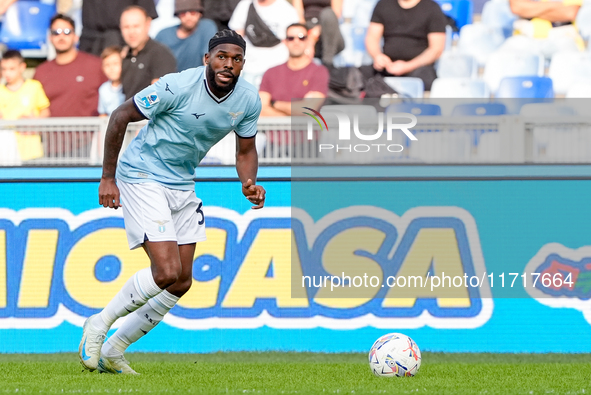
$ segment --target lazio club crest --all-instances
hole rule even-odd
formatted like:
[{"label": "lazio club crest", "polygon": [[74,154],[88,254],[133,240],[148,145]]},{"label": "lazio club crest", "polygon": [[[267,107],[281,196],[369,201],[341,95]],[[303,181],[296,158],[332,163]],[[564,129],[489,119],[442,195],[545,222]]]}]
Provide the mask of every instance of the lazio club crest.
[{"label": "lazio club crest", "polygon": [[166,223],[170,221],[166,220],[165,221],[159,220],[153,220],[153,222],[155,222],[159,225],[158,230],[160,233],[164,233],[166,229],[165,226]]}]

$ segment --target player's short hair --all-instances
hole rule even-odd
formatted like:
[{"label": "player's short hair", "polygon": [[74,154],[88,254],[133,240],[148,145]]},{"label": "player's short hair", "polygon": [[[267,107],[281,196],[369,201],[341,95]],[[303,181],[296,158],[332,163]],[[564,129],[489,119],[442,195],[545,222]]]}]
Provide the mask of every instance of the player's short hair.
[{"label": "player's short hair", "polygon": [[246,43],[243,37],[235,31],[228,29],[223,30],[219,31],[210,39],[209,43],[208,52],[212,52],[213,49],[219,45],[228,43],[240,46],[245,53]]},{"label": "player's short hair", "polygon": [[23,63],[24,61],[24,59],[20,52],[17,50],[8,50],[3,54],[1,59],[4,60],[14,59],[19,61],[19,63]]},{"label": "player's short hair", "polygon": [[131,5],[129,6],[128,6],[123,10],[121,14],[131,10],[136,10],[141,12],[146,18],[146,19],[151,18],[146,9],[140,6],[136,5]]},{"label": "player's short hair", "polygon": [[51,27],[55,21],[60,20],[61,20],[65,21],[71,25],[73,30],[75,30],[75,21],[70,17],[64,14],[58,13],[51,18],[49,27],[50,26]]},{"label": "player's short hair", "polygon": [[106,47],[102,52],[100,56],[102,60],[103,60],[109,56],[113,55],[114,54],[120,54],[122,49],[120,46],[108,46],[110,47]]},{"label": "player's short hair", "polygon": [[293,23],[289,25],[286,29],[286,33],[290,28],[295,27],[301,27],[305,29],[307,31],[308,29],[306,25],[302,23],[296,22],[298,23]]}]

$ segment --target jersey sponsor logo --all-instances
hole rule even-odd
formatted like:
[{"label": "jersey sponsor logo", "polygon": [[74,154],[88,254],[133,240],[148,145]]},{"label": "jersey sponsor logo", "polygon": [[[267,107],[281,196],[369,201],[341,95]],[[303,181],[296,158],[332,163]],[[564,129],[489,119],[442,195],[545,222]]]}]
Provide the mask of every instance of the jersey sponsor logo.
[{"label": "jersey sponsor logo", "polygon": [[526,290],[530,296],[536,299],[539,303],[556,308],[571,308],[581,311],[585,319],[591,324],[591,246],[586,246],[576,249],[572,249],[558,243],[550,243],[543,246],[525,267],[524,272],[527,281]]},{"label": "jersey sponsor logo", "polygon": [[174,94],[175,93],[171,91],[168,83],[166,83],[165,91],[167,91],[171,93],[173,96]]},{"label": "jersey sponsor logo", "polygon": [[140,100],[142,104],[145,108],[150,108],[152,107],[160,101],[159,97],[156,92],[153,92],[142,98]]},{"label": "jersey sponsor logo", "polygon": [[205,115],[205,113],[200,114],[194,113],[191,114],[194,115],[196,119],[199,119],[200,117]]},{"label": "jersey sponsor logo", "polygon": [[[488,283],[479,288],[460,287],[453,298],[445,288],[416,288],[412,294],[399,299],[396,288],[376,288],[374,294],[361,298],[343,298],[327,297],[325,290],[319,287],[309,289],[304,297],[293,293],[293,280],[317,273],[341,275],[341,269],[335,263],[349,261],[355,263],[344,273],[353,276],[360,270],[384,278],[388,275],[425,277],[427,273],[438,274],[466,273],[481,276],[486,271],[476,224],[469,212],[456,207],[420,207],[411,209],[401,216],[382,208],[371,206],[355,206],[334,211],[316,220],[303,210],[286,207],[270,207],[262,211],[249,210],[244,214],[218,207],[208,207],[207,241],[197,243],[193,267],[193,286],[164,319],[168,325],[188,329],[273,327],[278,328],[311,328],[352,329],[370,326],[378,328],[476,328],[486,323],[492,315],[493,304]],[[86,318],[104,308],[133,274],[150,265],[149,260],[142,249],[129,250],[121,212],[99,208],[74,215],[64,209],[27,209],[19,211],[0,209],[0,328],[52,328],[66,321],[82,326]]]},{"label": "jersey sponsor logo", "polygon": [[231,125],[234,126],[234,124],[238,117],[243,114],[243,111],[239,112],[228,112],[228,113],[230,116],[232,121]]}]

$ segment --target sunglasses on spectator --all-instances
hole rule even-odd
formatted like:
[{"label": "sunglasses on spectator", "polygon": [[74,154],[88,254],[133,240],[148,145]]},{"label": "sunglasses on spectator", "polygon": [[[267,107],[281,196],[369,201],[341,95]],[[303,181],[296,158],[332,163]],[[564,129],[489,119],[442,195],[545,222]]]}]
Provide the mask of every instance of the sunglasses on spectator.
[{"label": "sunglasses on spectator", "polygon": [[294,41],[296,38],[302,41],[306,40],[308,36],[301,33],[296,36],[287,36],[286,39],[288,41]]},{"label": "sunglasses on spectator", "polygon": [[51,35],[56,36],[57,36],[63,33],[65,35],[69,35],[73,33],[73,30],[67,28],[65,29],[57,28],[59,29],[51,30]]}]

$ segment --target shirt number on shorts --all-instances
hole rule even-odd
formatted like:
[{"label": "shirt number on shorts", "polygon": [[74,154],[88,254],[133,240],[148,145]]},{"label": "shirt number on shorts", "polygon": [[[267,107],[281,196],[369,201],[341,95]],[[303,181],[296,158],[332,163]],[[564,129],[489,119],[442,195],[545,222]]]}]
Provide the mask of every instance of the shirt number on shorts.
[{"label": "shirt number on shorts", "polygon": [[204,214],[202,210],[202,202],[200,202],[197,208],[196,212],[201,215],[201,219],[198,223],[199,225],[203,225],[205,221],[204,218]]}]

